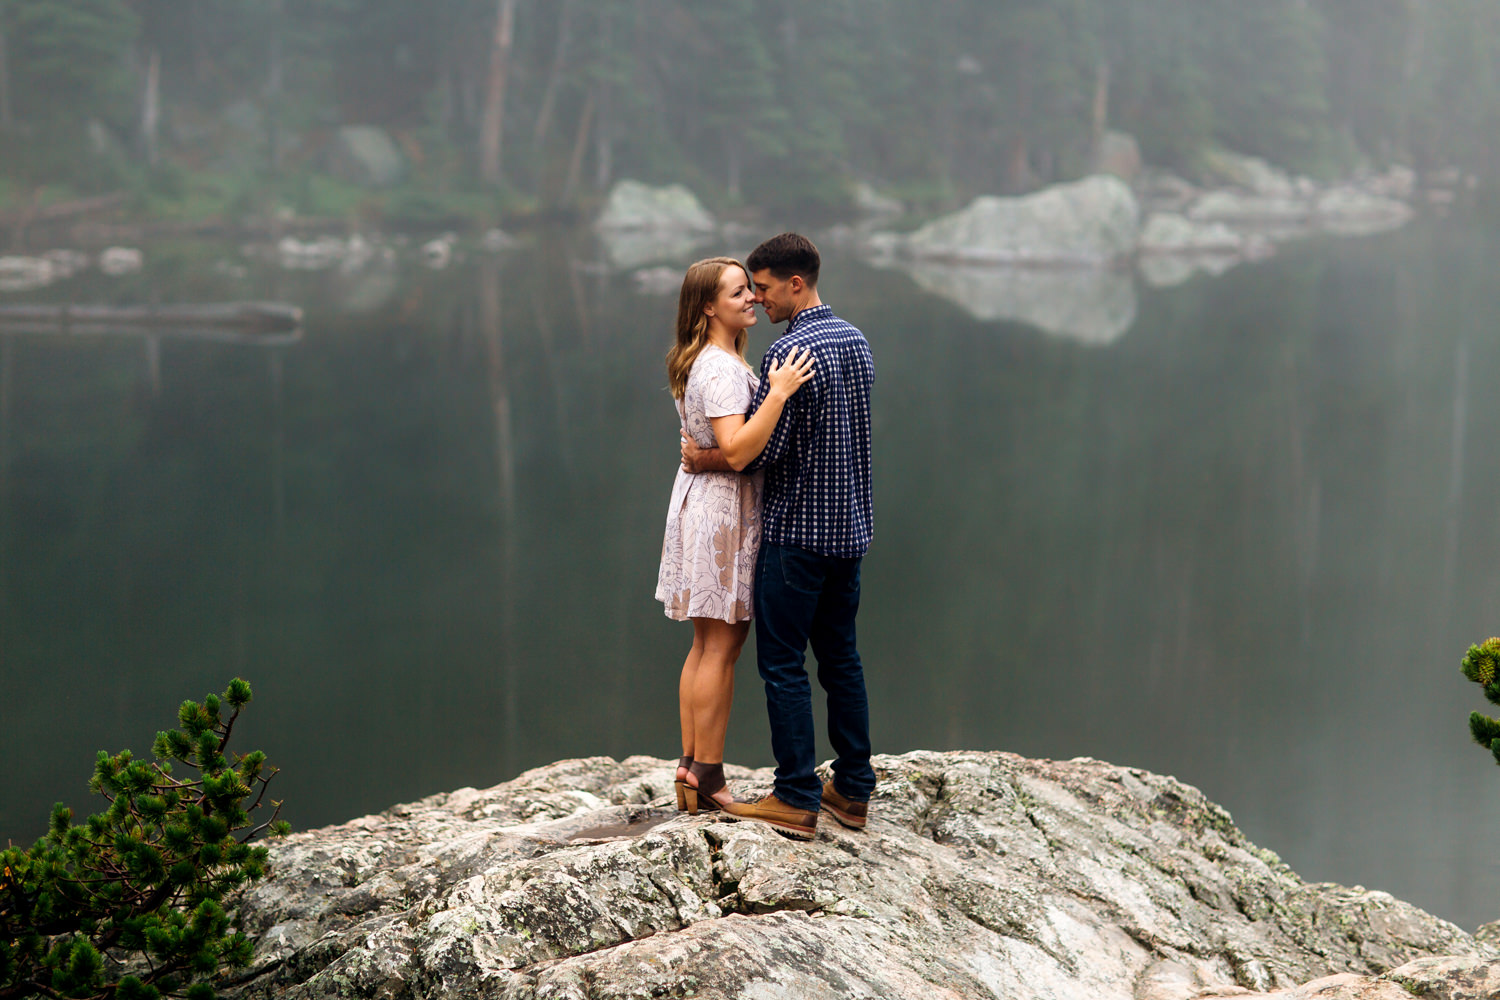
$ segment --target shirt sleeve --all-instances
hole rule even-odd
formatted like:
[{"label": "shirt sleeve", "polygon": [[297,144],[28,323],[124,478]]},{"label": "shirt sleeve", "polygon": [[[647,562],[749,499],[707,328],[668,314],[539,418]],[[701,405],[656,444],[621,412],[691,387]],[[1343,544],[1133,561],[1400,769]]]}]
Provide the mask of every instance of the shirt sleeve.
[{"label": "shirt sleeve", "polygon": [[[766,446],[759,455],[746,466],[744,472],[754,472],[784,459],[790,449],[792,430],[799,416],[807,406],[810,397],[816,394],[819,379],[815,373],[813,379],[804,384],[787,401]],[[764,401],[770,386],[768,375],[773,357],[779,365],[784,361],[789,347],[774,343],[763,358],[761,366],[761,381],[752,401],[750,412],[757,410]]]},{"label": "shirt sleeve", "polygon": [[742,366],[727,358],[715,357],[711,361],[703,383],[704,414],[709,419],[732,415],[744,415],[750,413],[752,396],[748,375]]}]

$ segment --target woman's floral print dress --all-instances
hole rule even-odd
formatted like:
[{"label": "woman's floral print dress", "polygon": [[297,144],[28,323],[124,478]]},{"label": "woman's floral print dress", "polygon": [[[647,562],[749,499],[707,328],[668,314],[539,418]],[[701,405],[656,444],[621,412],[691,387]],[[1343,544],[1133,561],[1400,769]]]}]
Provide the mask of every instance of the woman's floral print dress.
[{"label": "woman's floral print dress", "polygon": [[[726,472],[687,473],[679,467],[670,501],[656,593],[668,617],[677,620],[702,617],[738,623],[752,618],[752,583],[760,536],[761,474]],[[677,405],[682,425],[702,449],[717,446],[710,421],[716,417],[746,413],[760,381],[738,357],[711,344],[694,360],[683,398]]]}]

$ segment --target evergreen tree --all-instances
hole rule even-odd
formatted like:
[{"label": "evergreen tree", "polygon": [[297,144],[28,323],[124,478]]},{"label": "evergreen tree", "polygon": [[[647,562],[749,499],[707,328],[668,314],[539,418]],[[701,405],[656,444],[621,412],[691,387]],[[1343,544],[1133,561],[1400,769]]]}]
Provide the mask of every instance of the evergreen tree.
[{"label": "evergreen tree", "polygon": [[34,126],[61,119],[72,123],[92,116],[112,121],[129,108],[130,86],[123,69],[138,27],[138,20],[123,0],[73,0],[67,4],[47,0],[0,0],[0,18],[6,37],[12,114]]},{"label": "evergreen tree", "polygon": [[787,152],[786,136],[805,127],[800,123],[795,124],[778,98],[776,68],[765,45],[765,33],[754,29],[757,17],[766,15],[759,0],[720,0],[695,12],[697,63],[703,74],[693,91],[702,105],[698,117],[709,132],[696,141],[710,147],[701,153],[713,157],[712,146],[718,146],[722,153],[724,191],[733,203],[742,199],[744,177],[762,158],[773,159]]},{"label": "evergreen tree", "polygon": [[1136,136],[1147,162],[1177,168],[1188,167],[1194,154],[1212,139],[1213,111],[1208,95],[1209,66],[1203,61],[1203,47],[1195,31],[1198,22],[1172,0],[1136,0],[1127,4],[1097,0],[1093,6],[1101,58],[1108,71],[1108,117],[1112,126]]},{"label": "evergreen tree", "polygon": [[1216,137],[1230,148],[1259,155],[1301,171],[1320,171],[1329,152],[1330,110],[1327,101],[1323,22],[1318,12],[1301,0],[1265,0],[1250,5],[1233,0],[1206,0],[1193,11],[1201,20],[1202,64],[1210,70],[1204,77],[1209,86]]},{"label": "evergreen tree", "polygon": [[[1080,176],[1105,126],[1135,134],[1149,162],[1185,168],[1212,141],[1303,171],[1334,172],[1363,159],[1494,172],[1500,111],[1500,8],[1490,0],[1129,0],[827,0],[813,5],[785,0],[449,0],[423,7],[386,0],[0,0],[0,175],[27,180],[83,179],[83,187],[116,186],[127,171],[100,174],[84,147],[85,122],[100,122],[138,156],[197,164],[214,161],[314,173],[327,132],[341,124],[373,124],[392,130],[412,155],[414,186],[477,185],[485,152],[504,149],[502,189],[507,198],[576,207],[622,176],[689,183],[705,197],[791,205],[836,204],[861,176],[933,208]],[[508,11],[514,36],[500,75],[493,42]],[[242,129],[258,120],[263,133],[250,151]],[[225,108],[249,105],[223,128]]]},{"label": "evergreen tree", "polygon": [[1324,40],[1328,64],[1328,94],[1334,127],[1345,130],[1357,146],[1380,162],[1406,161],[1411,154],[1407,125],[1411,114],[1413,93],[1407,73],[1411,68],[1413,30],[1410,0],[1317,0],[1316,6],[1328,27]]},{"label": "evergreen tree", "polygon": [[[203,703],[183,702],[178,714],[180,729],[158,733],[154,745],[155,762],[136,761],[128,750],[112,756],[100,750],[90,789],[109,800],[109,808],[75,827],[70,810],[60,803],[54,809],[48,834],[27,851],[13,846],[0,853],[0,1000],[33,996],[137,1000],[182,994],[198,1000],[214,996],[208,980],[224,968],[247,966],[253,949],[245,934],[235,931],[221,903],[228,892],[266,873],[267,849],[248,842],[263,831],[281,835],[289,829],[273,815],[255,826],[252,819],[275,772],[259,751],[227,758],[227,745],[237,718],[252,696],[249,684],[236,677],[221,697],[210,694]],[[173,776],[174,761],[198,772],[191,779]]]},{"label": "evergreen tree", "polygon": [[[76,0],[67,4],[40,0],[0,0],[0,34],[5,40],[6,104],[11,123],[23,133],[0,138],[0,170],[25,179],[78,176],[75,164],[88,155],[86,122],[92,121],[124,132],[133,108],[133,87],[127,64],[138,22],[123,0]],[[100,177],[94,186],[108,182]]]}]

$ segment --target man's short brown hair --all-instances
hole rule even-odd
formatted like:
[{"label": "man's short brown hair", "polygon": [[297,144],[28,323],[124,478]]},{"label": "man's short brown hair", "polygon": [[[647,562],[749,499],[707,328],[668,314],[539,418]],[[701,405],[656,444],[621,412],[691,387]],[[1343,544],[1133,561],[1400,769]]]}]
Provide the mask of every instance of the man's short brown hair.
[{"label": "man's short brown hair", "polygon": [[785,280],[794,275],[800,275],[808,286],[816,287],[821,261],[818,250],[810,240],[796,233],[784,233],[766,240],[756,247],[746,259],[746,265],[752,273],[768,269],[777,279]]}]

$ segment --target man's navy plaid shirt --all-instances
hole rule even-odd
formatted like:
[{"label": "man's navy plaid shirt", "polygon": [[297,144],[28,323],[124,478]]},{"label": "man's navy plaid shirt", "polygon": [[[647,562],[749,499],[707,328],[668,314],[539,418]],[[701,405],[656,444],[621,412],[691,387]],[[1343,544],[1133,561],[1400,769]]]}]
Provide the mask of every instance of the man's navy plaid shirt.
[{"label": "man's navy plaid shirt", "polygon": [[874,380],[874,362],[868,343],[859,329],[833,315],[830,306],[820,305],[799,312],[762,358],[760,387],[751,404],[751,413],[758,409],[770,388],[767,374],[772,358],[782,364],[793,347],[810,347],[815,358],[815,376],[791,397],[765,449],[746,470],[765,469],[761,538],[765,543],[803,548],[820,555],[843,558],[864,556],[873,535],[870,396]]}]

